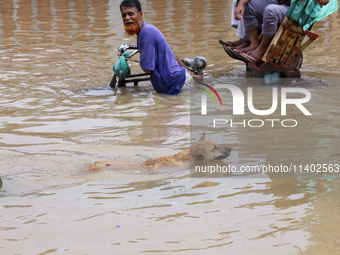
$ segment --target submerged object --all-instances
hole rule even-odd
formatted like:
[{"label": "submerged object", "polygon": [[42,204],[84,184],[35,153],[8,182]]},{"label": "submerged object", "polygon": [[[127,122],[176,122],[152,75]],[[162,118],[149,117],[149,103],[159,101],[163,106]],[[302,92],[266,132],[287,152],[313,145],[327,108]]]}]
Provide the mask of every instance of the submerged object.
[{"label": "submerged object", "polygon": [[2,188],[3,182],[2,184],[2,179],[0,177],[0,188]]}]

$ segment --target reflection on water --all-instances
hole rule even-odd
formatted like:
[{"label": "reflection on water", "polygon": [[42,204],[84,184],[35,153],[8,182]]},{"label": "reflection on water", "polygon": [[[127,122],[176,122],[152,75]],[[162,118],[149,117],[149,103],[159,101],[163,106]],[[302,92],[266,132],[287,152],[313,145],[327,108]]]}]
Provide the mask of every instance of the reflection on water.
[{"label": "reflection on water", "polygon": [[[337,254],[339,238],[339,181],[335,179],[306,179],[234,178],[197,179],[189,178],[189,168],[171,169],[157,173],[105,171],[89,175],[81,170],[86,163],[107,159],[134,161],[171,154],[189,146],[189,90],[176,97],[157,95],[147,81],[138,86],[112,90],[108,86],[112,76],[112,66],[118,59],[116,50],[120,44],[136,44],[136,38],[124,35],[119,10],[120,0],[48,0],[0,0],[0,158],[0,176],[5,183],[0,195],[1,207],[0,254],[91,254],[116,254],[150,253],[159,254],[226,254],[270,254]],[[246,129],[229,129],[225,141],[234,148],[226,163],[277,162],[281,159],[328,160],[339,161],[338,119],[338,89],[336,79],[339,74],[339,12],[312,27],[321,36],[304,52],[304,62],[301,71],[306,80],[324,80],[329,86],[312,88],[313,104],[309,106],[314,115],[312,120],[304,119],[298,132],[276,129],[266,129],[256,132]],[[208,59],[205,80],[207,84],[226,83],[240,84],[250,77],[242,63],[229,58],[218,43],[219,38],[234,40],[235,30],[229,27],[231,2],[219,0],[176,1],[142,0],[145,22],[157,25],[164,34],[176,55],[183,57],[203,55]],[[261,103],[272,92],[258,84],[257,97]],[[132,63],[132,72],[140,71],[138,63]],[[289,154],[288,148],[300,149],[294,156]],[[213,131],[208,129],[209,138],[214,139]]]}]

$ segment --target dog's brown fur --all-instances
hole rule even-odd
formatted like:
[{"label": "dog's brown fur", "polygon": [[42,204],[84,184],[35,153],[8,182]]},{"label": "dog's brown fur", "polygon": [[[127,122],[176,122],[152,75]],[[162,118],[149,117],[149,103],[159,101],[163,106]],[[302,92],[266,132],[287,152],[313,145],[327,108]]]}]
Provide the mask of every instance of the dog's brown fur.
[{"label": "dog's brown fur", "polygon": [[89,171],[96,171],[104,169],[119,170],[156,170],[167,167],[176,167],[188,164],[190,164],[191,158],[195,161],[208,161],[218,159],[223,159],[228,157],[230,153],[231,149],[227,147],[220,147],[215,144],[211,141],[205,139],[205,134],[203,134],[199,141],[191,146],[191,148],[177,153],[171,156],[165,156],[157,158],[152,158],[145,161],[136,162],[114,161],[98,161],[94,163],[87,165],[86,168]]}]

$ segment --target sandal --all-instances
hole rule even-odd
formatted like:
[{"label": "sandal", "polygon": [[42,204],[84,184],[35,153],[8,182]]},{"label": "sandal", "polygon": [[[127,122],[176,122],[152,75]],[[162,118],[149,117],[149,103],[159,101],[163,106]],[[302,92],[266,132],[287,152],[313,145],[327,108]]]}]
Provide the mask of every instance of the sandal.
[{"label": "sandal", "polygon": [[223,47],[226,53],[231,57],[238,60],[242,61],[246,63],[248,63],[248,61],[246,61],[242,58],[240,57],[241,53],[239,53],[235,52],[232,48],[228,47],[227,47],[224,45]]},{"label": "sandal", "polygon": [[220,38],[219,42],[223,47],[224,45],[230,47],[232,47],[233,48],[238,46],[242,44],[244,41],[243,39],[239,39],[239,40],[233,42],[229,41],[226,42],[221,39]]},{"label": "sandal", "polygon": [[251,52],[247,52],[249,53],[244,53],[240,54],[240,58],[244,59],[243,60],[243,61],[254,64],[258,66],[260,65],[262,61],[261,58],[260,58],[256,55]]},{"label": "sandal", "polygon": [[219,42],[222,46],[232,47],[236,47],[236,45],[232,42],[229,41],[225,42],[224,41],[220,39]]}]

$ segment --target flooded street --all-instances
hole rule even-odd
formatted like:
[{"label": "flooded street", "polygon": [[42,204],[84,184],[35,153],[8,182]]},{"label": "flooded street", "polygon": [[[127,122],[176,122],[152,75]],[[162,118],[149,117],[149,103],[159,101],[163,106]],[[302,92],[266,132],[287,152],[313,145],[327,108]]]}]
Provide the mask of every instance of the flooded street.
[{"label": "flooded street", "polygon": [[[119,10],[120,0],[0,0],[0,174],[3,184],[0,194],[0,254],[132,254],[253,254],[307,254],[340,254],[340,178],[277,178],[267,175],[256,178],[252,176],[239,176],[232,178],[191,178],[189,166],[166,169],[158,172],[106,170],[94,173],[86,172],[84,165],[100,160],[139,161],[172,154],[190,147],[190,91],[185,90],[178,96],[165,96],[156,93],[149,82],[142,82],[136,88],[130,84],[125,88],[111,89],[109,85],[113,75],[112,67],[118,59],[118,47],[122,44],[136,45],[136,37],[125,35]],[[300,70],[303,78],[320,84],[308,87],[312,94],[312,102],[307,106],[314,116],[299,119],[299,126],[294,129],[274,128],[265,127],[255,131],[250,128],[224,128],[219,131],[224,138],[215,142],[232,147],[232,153],[224,162],[231,165],[276,164],[340,163],[340,136],[339,67],[340,15],[338,11],[314,25],[312,31],[321,36],[304,51],[304,62]],[[204,82],[211,85],[228,83],[241,84],[255,77],[246,71],[244,63],[228,57],[219,43],[219,39],[234,40],[236,30],[230,27],[231,1],[216,0],[182,1],[141,0],[145,22],[156,25],[162,32],[176,55],[183,57],[204,56],[207,60]],[[272,93],[271,88],[254,81],[256,102],[265,104]],[[207,139],[215,140],[214,129],[206,130]],[[137,62],[131,62],[132,73],[141,71]],[[231,105],[231,98],[223,97],[227,105]]]}]

